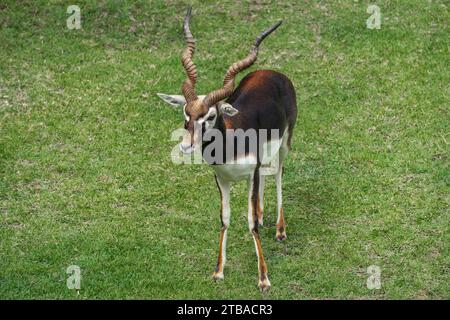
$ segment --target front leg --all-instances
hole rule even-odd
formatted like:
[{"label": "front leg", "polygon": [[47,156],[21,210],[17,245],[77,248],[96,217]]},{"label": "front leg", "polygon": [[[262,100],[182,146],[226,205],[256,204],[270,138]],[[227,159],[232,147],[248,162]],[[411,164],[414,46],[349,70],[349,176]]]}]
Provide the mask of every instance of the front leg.
[{"label": "front leg", "polygon": [[263,222],[264,202],[264,191],[265,177],[264,175],[260,175],[259,178],[260,178],[259,183],[259,192],[257,210],[258,218],[258,222],[259,226],[263,226]]},{"label": "front leg", "polygon": [[224,279],[223,270],[226,259],[226,251],[227,231],[230,221],[230,181],[225,181],[216,175],[216,181],[221,197],[221,213],[220,215],[222,227],[221,228],[219,246],[219,252],[217,264],[215,271],[213,275],[214,280]]},{"label": "front leg", "polygon": [[258,259],[258,269],[259,279],[258,284],[260,289],[264,291],[270,288],[270,282],[268,277],[268,273],[262,250],[261,239],[258,230],[258,213],[259,181],[260,177],[259,172],[259,168],[257,167],[252,177],[249,178],[249,184],[248,207],[248,218],[249,228],[254,240],[256,252]]},{"label": "front leg", "polygon": [[276,179],[277,199],[277,213],[276,234],[276,238],[278,241],[282,241],[286,239],[286,227],[285,223],[284,212],[282,204],[282,176],[284,168],[281,164],[280,167],[276,175]]}]

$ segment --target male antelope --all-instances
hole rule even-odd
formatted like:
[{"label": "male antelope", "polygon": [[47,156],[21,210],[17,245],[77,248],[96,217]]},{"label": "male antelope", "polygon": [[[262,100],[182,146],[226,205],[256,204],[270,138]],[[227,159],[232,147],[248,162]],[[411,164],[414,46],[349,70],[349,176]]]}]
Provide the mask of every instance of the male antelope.
[{"label": "male antelope", "polygon": [[[195,90],[197,71],[192,59],[195,48],[195,40],[190,31],[189,24],[191,16],[191,8],[189,8],[184,22],[184,33],[187,45],[182,55],[181,61],[186,71],[187,77],[182,86],[183,96],[158,94],[164,101],[174,105],[183,105],[186,133],[179,147],[182,153],[189,154],[196,148],[204,149],[210,142],[202,140],[202,135],[213,129],[218,130],[226,137],[226,131],[241,129],[245,131],[251,129],[258,131],[264,129],[268,130],[267,141],[264,141],[264,146],[270,145],[272,149],[271,157],[278,157],[278,165],[275,171],[277,195],[277,212],[276,239],[280,241],[286,239],[285,222],[282,204],[282,180],[283,162],[288,152],[297,114],[296,97],[292,82],[284,75],[275,71],[259,70],[248,74],[234,90],[234,79],[239,72],[251,66],[256,60],[260,43],[282,23],[280,22],[271,27],[257,38],[248,56],[230,66],[225,76],[222,88],[203,96],[197,96]],[[230,222],[230,182],[247,178],[249,187],[248,198],[248,224],[254,240],[258,260],[259,286],[262,291],[270,287],[267,268],[263,255],[258,228],[263,222],[263,204],[264,176],[261,172],[263,160],[260,149],[253,153],[247,141],[245,147],[240,153],[233,144],[232,157],[224,158],[224,163],[210,162],[215,172],[215,179],[221,195],[221,228],[218,260],[213,279],[222,279],[225,262],[227,232]],[[277,140],[269,133],[276,129],[280,133]],[[224,138],[223,149],[229,147],[231,142]],[[272,159],[265,159],[265,164]]]}]

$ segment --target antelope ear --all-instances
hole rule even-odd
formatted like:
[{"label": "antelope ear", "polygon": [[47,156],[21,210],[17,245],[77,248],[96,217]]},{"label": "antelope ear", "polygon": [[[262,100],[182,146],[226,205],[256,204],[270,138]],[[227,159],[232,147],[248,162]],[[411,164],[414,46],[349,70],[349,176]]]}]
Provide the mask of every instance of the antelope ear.
[{"label": "antelope ear", "polygon": [[219,107],[221,113],[225,114],[231,117],[236,115],[239,111],[236,109],[230,104],[226,103],[222,103]]},{"label": "antelope ear", "polygon": [[169,104],[173,106],[182,106],[186,104],[186,100],[185,100],[184,96],[180,95],[168,95],[161,93],[157,93],[158,96],[164,101]]}]

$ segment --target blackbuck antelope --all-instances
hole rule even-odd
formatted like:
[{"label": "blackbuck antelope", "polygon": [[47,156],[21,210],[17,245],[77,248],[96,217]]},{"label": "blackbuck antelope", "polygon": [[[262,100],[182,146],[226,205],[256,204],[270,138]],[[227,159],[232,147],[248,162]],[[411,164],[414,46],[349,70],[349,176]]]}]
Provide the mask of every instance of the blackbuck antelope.
[{"label": "blackbuck antelope", "polygon": [[[187,44],[181,58],[187,77],[182,86],[183,96],[175,95],[157,94],[169,104],[183,106],[186,133],[179,146],[182,153],[188,154],[199,148],[205,157],[204,151],[214,142],[202,139],[212,130],[222,133],[222,138],[216,138],[218,142],[222,142],[220,153],[216,148],[216,158],[206,160],[214,168],[216,181],[221,197],[221,225],[218,261],[213,277],[216,280],[224,278],[223,271],[225,263],[227,231],[230,223],[230,182],[248,179],[248,225],[254,240],[258,260],[259,286],[262,291],[270,287],[267,268],[264,258],[258,227],[263,224],[264,163],[273,163],[276,157],[276,170],[268,173],[275,174],[277,194],[277,212],[276,239],[280,241],[286,239],[285,221],[282,203],[282,182],[283,162],[290,148],[292,134],[296,120],[297,112],[295,90],[290,80],[284,75],[275,71],[263,70],[255,71],[244,77],[236,89],[234,83],[236,75],[256,62],[259,46],[264,39],[281,25],[281,21],[262,33],[256,40],[247,57],[231,65],[225,75],[222,87],[204,96],[197,96],[195,89],[197,70],[192,60],[195,49],[195,41],[189,27],[191,8],[189,8],[184,22],[184,33]],[[258,132],[266,130],[267,134],[263,142],[258,134],[256,140],[248,139],[248,135],[244,135],[244,148],[238,148],[235,142],[237,136],[227,140],[228,132],[239,130],[243,132],[253,131]],[[267,160],[265,148],[272,149]],[[254,143],[264,146],[261,148],[251,148]]]}]

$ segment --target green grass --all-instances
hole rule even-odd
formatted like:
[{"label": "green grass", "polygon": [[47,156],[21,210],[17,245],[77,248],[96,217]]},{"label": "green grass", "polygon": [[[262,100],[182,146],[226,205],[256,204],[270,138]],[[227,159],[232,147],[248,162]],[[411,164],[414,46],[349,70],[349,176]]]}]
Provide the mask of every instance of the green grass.
[{"label": "green grass", "polygon": [[[67,7],[74,1],[5,1],[0,3],[0,298],[101,299],[105,298],[308,299],[334,298],[355,299],[449,299],[449,82],[449,14],[447,1],[375,1],[381,7],[382,21],[381,30],[366,29],[368,1],[220,1],[189,1],[194,5],[193,32],[198,40],[195,59],[200,73],[198,91],[203,93],[218,87],[229,64],[245,55],[257,34],[281,18],[285,24],[264,42],[254,68],[276,69],[290,76],[297,90],[299,114],[291,151],[286,162],[284,197],[288,239],[282,244],[275,242],[275,188],[273,178],[267,179],[265,225],[260,231],[272,287],[264,296],[257,289],[257,262],[246,219],[246,182],[235,184],[232,193],[232,216],[224,281],[215,284],[211,278],[218,252],[220,202],[211,167],[181,166],[171,164],[170,153],[176,142],[170,141],[170,133],[183,125],[181,110],[168,107],[156,96],[156,92],[179,94],[184,75],[179,58],[184,45],[180,29],[187,4],[177,1],[75,1],[81,7],[82,30],[66,29]],[[82,276],[80,292],[66,288],[66,267],[80,265]],[[378,265],[381,269],[382,289],[366,289],[367,266]]]}]

